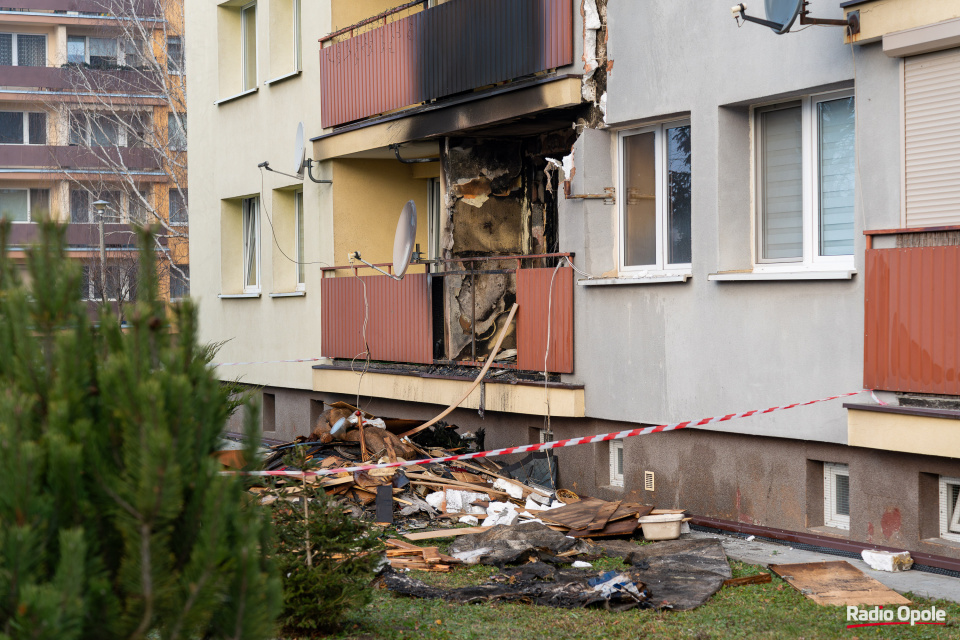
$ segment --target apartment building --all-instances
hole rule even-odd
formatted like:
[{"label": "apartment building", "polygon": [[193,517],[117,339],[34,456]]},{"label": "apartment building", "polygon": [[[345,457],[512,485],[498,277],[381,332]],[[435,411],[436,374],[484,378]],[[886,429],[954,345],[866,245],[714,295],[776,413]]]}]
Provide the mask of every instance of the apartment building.
[{"label": "apartment building", "polygon": [[[175,299],[189,294],[185,91],[182,3],[119,0],[19,0],[0,10],[0,182],[0,214],[13,222],[11,239],[13,256],[36,236],[36,222],[47,217],[66,223],[71,255],[85,264],[81,296],[91,302],[106,299],[116,307],[135,296],[137,263],[135,226],[154,225],[157,229],[156,253],[164,294]],[[99,261],[98,201],[105,202],[103,213],[106,254],[106,293],[102,289]]]},{"label": "apartment building", "polygon": [[[797,23],[788,35],[732,19],[728,4],[657,0],[640,5],[589,0],[450,0],[441,3],[329,2],[301,6],[294,0],[262,0],[187,7],[190,33],[217,33],[218,51],[188,47],[188,65],[204,79],[191,95],[190,112],[211,125],[191,137],[193,177],[212,184],[199,196],[203,210],[219,212],[196,224],[193,265],[204,336],[223,343],[220,361],[255,363],[221,368],[221,375],[262,386],[264,435],[280,439],[307,432],[324,402],[346,400],[385,417],[431,418],[466,391],[503,330],[507,352],[449,420],[467,430],[484,427],[487,448],[604,433],[772,407],[872,389],[848,398],[697,428],[557,451],[562,485],[579,493],[689,509],[699,524],[853,550],[865,545],[911,549],[923,563],[958,569],[960,462],[957,327],[957,132],[955,2],[811,2],[811,16],[842,22],[856,11],[859,30]],[[399,283],[349,257],[354,253],[388,270],[399,211],[409,199],[417,204],[419,258]],[[303,122],[310,176],[298,179],[293,138]],[[519,304],[515,323],[504,327],[512,304]],[[276,362],[323,356],[318,364]]]}]

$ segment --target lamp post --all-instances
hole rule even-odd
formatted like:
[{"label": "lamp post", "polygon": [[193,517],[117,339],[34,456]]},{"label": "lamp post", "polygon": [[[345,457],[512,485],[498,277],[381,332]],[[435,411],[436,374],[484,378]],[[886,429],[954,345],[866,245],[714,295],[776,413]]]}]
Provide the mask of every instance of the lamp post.
[{"label": "lamp post", "polygon": [[104,306],[107,300],[106,289],[105,239],[104,226],[104,212],[109,202],[99,199],[92,204],[97,210],[99,238],[100,268],[101,290],[101,296]]}]

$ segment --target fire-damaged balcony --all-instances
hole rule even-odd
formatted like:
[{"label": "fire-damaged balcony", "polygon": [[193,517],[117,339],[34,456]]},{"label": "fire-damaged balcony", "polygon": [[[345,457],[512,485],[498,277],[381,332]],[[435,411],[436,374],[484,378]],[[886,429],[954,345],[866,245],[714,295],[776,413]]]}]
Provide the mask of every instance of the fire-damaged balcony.
[{"label": "fire-damaged balcony", "polygon": [[[561,382],[557,374],[573,372],[573,269],[556,265],[568,253],[436,260],[418,273],[413,264],[401,282],[382,275],[361,275],[358,267],[328,267],[321,283],[321,354],[334,360],[333,364],[315,366],[314,388],[327,391],[444,404],[452,397],[465,395],[461,407],[542,415],[547,409],[552,416],[583,417],[584,411],[583,386]],[[485,384],[471,391],[470,383],[483,365],[490,365]],[[501,332],[505,336],[497,355],[490,353]],[[518,305],[515,320],[506,324],[513,301]],[[476,311],[461,304],[464,299],[476,301]],[[359,381],[354,372],[362,368],[367,373]],[[549,406],[544,403],[546,393],[550,394]]]},{"label": "fire-damaged balcony", "polygon": [[[939,456],[960,457],[960,283],[960,227],[949,228],[893,229],[866,232],[869,239],[865,259],[864,386],[881,393],[877,403],[848,403],[848,441],[850,445]],[[884,247],[873,248],[882,241]]]},{"label": "fire-damaged balcony", "polygon": [[[412,2],[321,39],[320,64],[322,85],[321,110],[323,128],[332,127],[376,115],[545,72],[573,63],[573,13],[571,0],[450,0],[443,4],[426,10],[426,2]],[[421,7],[420,11],[395,20],[398,15]],[[355,30],[380,25],[357,35]]]}]

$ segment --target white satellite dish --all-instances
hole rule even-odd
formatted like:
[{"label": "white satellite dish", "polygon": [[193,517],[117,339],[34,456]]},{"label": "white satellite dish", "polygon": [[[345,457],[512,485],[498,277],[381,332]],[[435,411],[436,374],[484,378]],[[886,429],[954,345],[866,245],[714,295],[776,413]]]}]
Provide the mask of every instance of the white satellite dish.
[{"label": "white satellite dish", "polygon": [[363,259],[359,252],[352,252],[351,257],[357,260],[381,273],[399,281],[403,278],[412,258],[415,247],[417,226],[417,217],[416,206],[413,200],[409,200],[404,206],[401,212],[395,235],[393,257],[394,274],[390,274]]},{"label": "white satellite dish", "polygon": [[296,157],[294,165],[295,169],[294,173],[302,179],[305,157],[305,149],[304,128],[302,120],[297,126],[295,138],[295,153]]},{"label": "white satellite dish", "polygon": [[416,206],[413,200],[409,200],[404,206],[401,212],[396,231],[393,254],[394,270],[398,278],[402,278],[407,270],[415,246],[417,226],[417,217]]},{"label": "white satellite dish", "polygon": [[767,20],[780,26],[779,30],[775,27],[770,27],[775,33],[782,34],[789,32],[789,31],[803,7],[804,0],[764,0],[765,15]]},{"label": "white satellite dish", "polygon": [[768,27],[778,34],[787,34],[799,16],[800,24],[807,25],[840,26],[845,27],[848,35],[860,34],[859,11],[849,11],[844,20],[815,18],[810,16],[807,6],[811,3],[807,0],[764,0],[765,19],[755,17],[747,14],[747,7],[745,3],[739,3],[731,8],[732,13],[739,25],[740,20],[761,24]]}]

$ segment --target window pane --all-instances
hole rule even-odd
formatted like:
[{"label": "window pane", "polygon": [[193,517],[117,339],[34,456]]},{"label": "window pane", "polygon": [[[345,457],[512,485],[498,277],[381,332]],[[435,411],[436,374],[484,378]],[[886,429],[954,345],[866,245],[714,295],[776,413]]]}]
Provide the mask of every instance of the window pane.
[{"label": "window pane", "polygon": [[177,36],[167,38],[167,64],[168,72],[172,74],[178,74],[182,72],[183,58],[182,39]]},{"label": "window pane", "polygon": [[801,258],[803,253],[801,111],[800,106],[762,113],[762,173],[761,177],[762,197],[762,258],[767,259]]},{"label": "window pane", "polygon": [[145,65],[144,52],[144,41],[136,39],[132,39],[124,42],[124,63],[126,67],[141,68]]},{"label": "window pane", "polygon": [[17,46],[18,66],[46,66],[46,37],[42,35],[30,35],[18,34],[17,39]]},{"label": "window pane", "polygon": [[299,191],[296,195],[296,215],[297,237],[297,283],[301,284],[305,282],[304,247],[304,226],[303,203],[303,193]]},{"label": "window pane", "polygon": [[29,222],[28,207],[29,190],[25,189],[0,189],[0,218],[4,218],[8,221]]},{"label": "window pane", "polygon": [[85,223],[90,222],[90,217],[89,194],[83,190],[72,190],[70,193],[70,200],[71,222],[78,223]]},{"label": "window pane", "polygon": [[818,103],[819,147],[819,214],[820,256],[853,255],[854,200],[855,186],[855,122],[854,97]]},{"label": "window pane", "polygon": [[[182,265],[176,265],[176,268],[171,268],[170,275],[170,299],[176,299],[185,298],[189,296],[189,265]],[[177,272],[177,268],[182,274]]]},{"label": "window pane", "polygon": [[24,142],[23,133],[23,112],[0,112],[0,143],[7,144],[21,144]]},{"label": "window pane", "polygon": [[131,222],[137,224],[146,224],[148,215],[148,194],[144,191],[138,191],[129,195],[129,203],[128,214]]},{"label": "window pane", "polygon": [[94,38],[89,38],[90,54],[90,65],[97,67],[117,67],[118,48],[116,39],[108,38]]},{"label": "window pane", "polygon": [[82,64],[86,62],[86,38],[81,36],[68,36],[67,49],[67,59],[69,64]]},{"label": "window pane", "polygon": [[91,145],[105,147],[119,145],[119,129],[117,123],[112,116],[97,116],[92,119],[92,138]]},{"label": "window pane", "polygon": [[184,129],[186,115],[181,113],[178,118],[172,113],[168,113],[168,144],[170,149],[181,151],[186,150],[187,146],[187,140],[186,133]]},{"label": "window pane", "polygon": [[257,223],[257,201],[254,197],[244,201],[243,213],[244,287],[258,287]]},{"label": "window pane", "polygon": [[13,38],[12,34],[0,34],[0,65],[7,66],[13,66]]},{"label": "window pane", "polygon": [[243,49],[242,54],[243,58],[243,90],[253,89],[257,83],[257,73],[256,64],[257,60],[256,37],[256,6],[254,5],[242,11],[242,28],[243,32],[242,36],[243,40],[242,45]]},{"label": "window pane", "polygon": [[691,263],[691,148],[690,125],[666,129],[669,210],[668,247],[668,263],[673,264]]},{"label": "window pane", "polygon": [[36,221],[40,219],[48,217],[49,211],[49,189],[30,189],[30,216],[32,221]]},{"label": "window pane", "polygon": [[837,515],[850,515],[849,502],[849,476],[845,475],[835,475],[835,502]]},{"label": "window pane", "polygon": [[29,144],[46,144],[46,113],[28,113],[29,127]]},{"label": "window pane", "polygon": [[184,200],[186,193],[182,195],[178,189],[169,189],[169,220],[171,224],[178,225],[184,225],[188,223],[188,214],[186,204]]},{"label": "window pane", "polygon": [[624,472],[624,453],[622,445],[617,448],[616,455],[616,474],[622,476]]},{"label": "window pane", "polygon": [[624,172],[623,176],[626,189],[626,196],[623,207],[624,266],[654,265],[657,261],[656,250],[656,199],[655,132],[650,132],[624,137],[623,144]]}]

